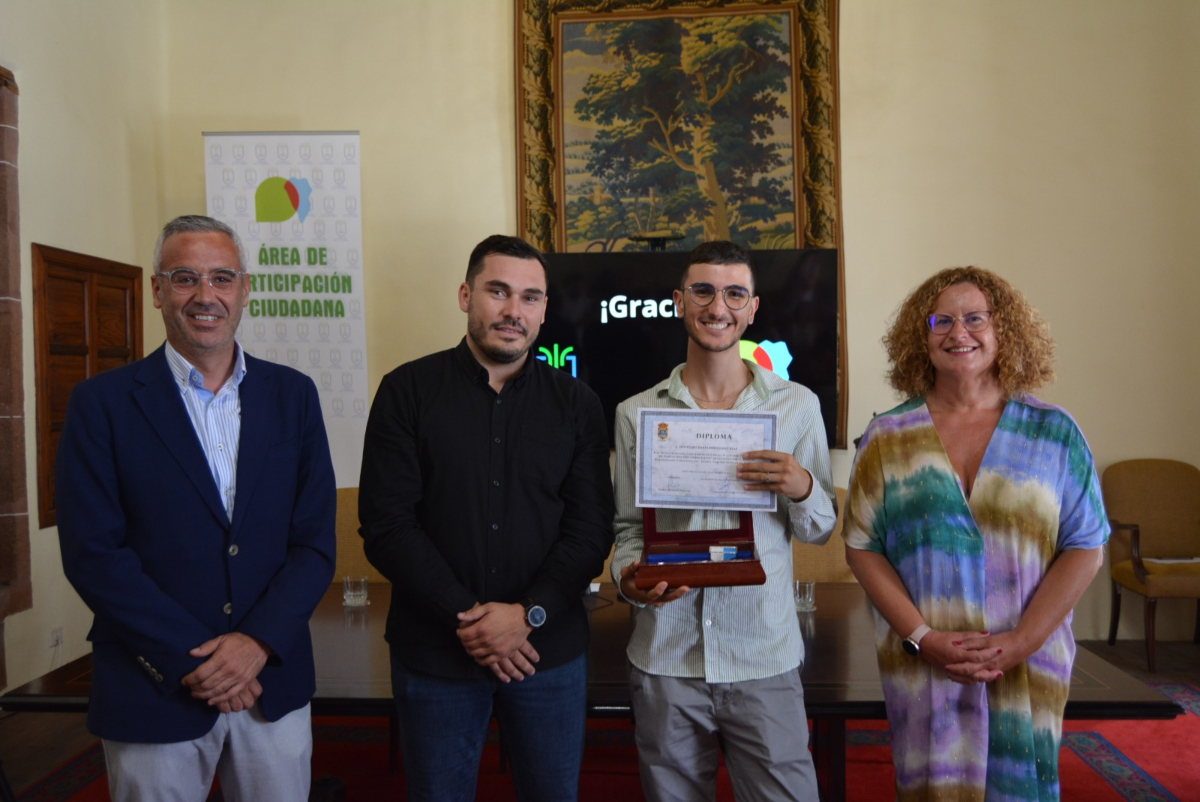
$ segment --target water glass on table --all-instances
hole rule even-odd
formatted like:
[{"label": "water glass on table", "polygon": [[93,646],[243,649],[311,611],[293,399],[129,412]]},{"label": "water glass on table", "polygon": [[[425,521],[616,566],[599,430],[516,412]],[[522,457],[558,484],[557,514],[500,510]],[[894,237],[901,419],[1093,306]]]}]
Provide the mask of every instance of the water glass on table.
[{"label": "water glass on table", "polygon": [[369,604],[368,595],[368,578],[364,576],[360,577],[345,576],[343,582],[343,597],[344,605],[348,607],[362,607]]},{"label": "water glass on table", "polygon": [[815,599],[815,582],[799,580],[795,580],[794,585],[794,598],[796,610],[802,612],[810,612],[816,610]]}]

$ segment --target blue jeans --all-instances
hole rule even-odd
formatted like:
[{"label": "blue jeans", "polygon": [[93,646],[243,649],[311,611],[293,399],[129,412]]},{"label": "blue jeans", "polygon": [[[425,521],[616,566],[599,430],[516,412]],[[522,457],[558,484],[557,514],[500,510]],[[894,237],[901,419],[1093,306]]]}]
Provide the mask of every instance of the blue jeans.
[{"label": "blue jeans", "polygon": [[493,709],[498,719],[518,798],[524,802],[565,802],[577,799],[586,723],[586,654],[553,669],[541,670],[519,682],[502,683],[497,680],[455,680],[408,671],[394,651],[392,655],[393,690],[398,711],[408,798],[430,802],[473,801],[478,770]]}]

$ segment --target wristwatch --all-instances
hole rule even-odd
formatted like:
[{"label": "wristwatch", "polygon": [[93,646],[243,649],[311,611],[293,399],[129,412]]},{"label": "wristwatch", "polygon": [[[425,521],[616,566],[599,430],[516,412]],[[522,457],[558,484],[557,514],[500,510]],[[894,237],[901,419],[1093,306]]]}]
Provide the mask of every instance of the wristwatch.
[{"label": "wristwatch", "polygon": [[924,624],[922,624],[914,630],[912,634],[902,642],[903,649],[910,655],[915,656],[919,655],[920,651],[920,641],[932,628]]},{"label": "wristwatch", "polygon": [[521,603],[525,611],[525,621],[531,627],[536,629],[542,626],[547,620],[547,614],[544,608],[536,603],[533,599],[526,597]]}]

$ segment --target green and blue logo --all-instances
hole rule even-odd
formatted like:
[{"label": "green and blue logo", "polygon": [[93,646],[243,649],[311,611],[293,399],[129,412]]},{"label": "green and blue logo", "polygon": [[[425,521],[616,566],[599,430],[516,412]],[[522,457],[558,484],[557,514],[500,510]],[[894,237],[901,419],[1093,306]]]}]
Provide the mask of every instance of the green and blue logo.
[{"label": "green and blue logo", "polygon": [[551,349],[546,347],[539,347],[539,353],[535,358],[548,363],[551,367],[563,370],[568,370],[573,377],[577,378],[577,361],[573,346],[569,346],[562,350],[556,342]]}]

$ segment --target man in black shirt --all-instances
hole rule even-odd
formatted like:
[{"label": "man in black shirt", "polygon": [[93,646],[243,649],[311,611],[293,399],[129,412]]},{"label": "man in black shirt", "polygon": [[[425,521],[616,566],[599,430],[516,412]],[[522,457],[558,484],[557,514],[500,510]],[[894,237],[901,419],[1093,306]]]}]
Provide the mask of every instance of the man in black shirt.
[{"label": "man in black shirt", "polygon": [[586,713],[586,654],[589,630],[581,593],[601,570],[612,543],[613,504],[606,429],[599,398],[586,385],[528,354],[544,319],[547,282],[543,255],[520,239],[493,235],[474,248],[458,300],[468,319],[468,334],[456,347],[400,366],[384,378],[373,403],[364,444],[359,512],[367,557],[394,585],[387,625],[409,796],[413,800],[471,800],[487,729],[494,707],[508,751],[518,796],[524,800],[560,800],[576,798]]}]

